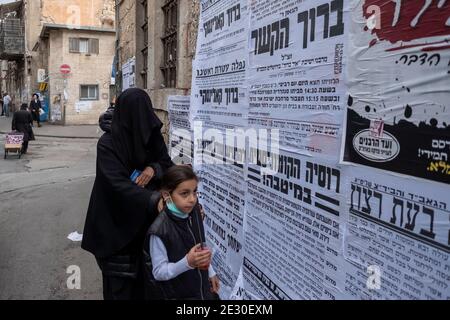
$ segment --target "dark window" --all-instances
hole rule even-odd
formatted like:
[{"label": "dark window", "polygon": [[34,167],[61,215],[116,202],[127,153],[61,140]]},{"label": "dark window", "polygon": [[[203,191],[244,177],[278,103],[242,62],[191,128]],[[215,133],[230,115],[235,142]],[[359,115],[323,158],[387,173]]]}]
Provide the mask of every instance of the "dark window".
[{"label": "dark window", "polygon": [[89,39],[89,53],[94,54],[99,54],[99,39]]},{"label": "dark window", "polygon": [[141,26],[143,38],[143,44],[141,52],[142,53],[143,65],[142,69],[140,73],[142,78],[142,85],[145,90],[147,87],[147,83],[148,61],[148,15],[147,17],[148,11],[148,4],[147,0],[142,0],[141,3],[143,12],[144,12],[143,16],[143,20]]},{"label": "dark window", "polygon": [[176,87],[176,75],[177,53],[177,38],[178,16],[178,0],[166,0],[166,2],[162,9],[164,13],[164,33],[162,38],[164,54],[163,55],[163,60],[161,68],[164,78],[164,85],[167,87]]},{"label": "dark window", "polygon": [[69,38],[69,52],[74,53],[96,54],[99,54],[99,39],[90,38]]},{"label": "dark window", "polygon": [[80,100],[97,100],[99,99],[98,86],[99,85],[81,85],[80,88]]},{"label": "dark window", "polygon": [[141,27],[143,32],[143,43],[145,47],[148,47],[148,24],[146,21],[145,24]]},{"label": "dark window", "polygon": [[141,73],[143,84],[143,88],[147,89],[147,80],[148,62],[148,48],[146,48],[141,51],[142,52],[143,60],[143,67]]}]

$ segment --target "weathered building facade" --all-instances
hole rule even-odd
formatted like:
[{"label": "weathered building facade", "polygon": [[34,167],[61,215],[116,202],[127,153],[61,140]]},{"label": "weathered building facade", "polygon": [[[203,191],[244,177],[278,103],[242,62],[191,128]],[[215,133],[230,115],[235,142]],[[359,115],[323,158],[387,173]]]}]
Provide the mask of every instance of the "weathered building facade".
[{"label": "weathered building facade", "polygon": [[190,94],[192,67],[192,62],[195,52],[199,12],[199,0],[116,0],[117,41],[116,46],[117,90],[121,91],[131,86],[142,88],[148,92],[158,115],[167,124],[167,96],[172,95],[185,95]]},{"label": "weathered building facade", "polygon": [[114,56],[115,26],[114,0],[23,0],[20,11],[24,27],[25,46],[22,61],[16,65],[18,84],[9,84],[10,88],[15,86],[15,97],[16,105],[30,100],[33,93],[40,93],[47,112],[47,117],[50,122],[65,124],[92,124],[97,123],[99,114],[108,106],[110,99],[111,74]]},{"label": "weathered building facade", "polygon": [[0,6],[0,62],[1,69],[0,74],[1,78],[0,83],[0,91],[2,95],[7,92],[12,99],[11,107],[13,112],[17,107],[17,102],[20,102],[21,95],[24,91],[24,86],[25,62],[25,42],[24,15],[24,5],[23,1],[12,1]]}]

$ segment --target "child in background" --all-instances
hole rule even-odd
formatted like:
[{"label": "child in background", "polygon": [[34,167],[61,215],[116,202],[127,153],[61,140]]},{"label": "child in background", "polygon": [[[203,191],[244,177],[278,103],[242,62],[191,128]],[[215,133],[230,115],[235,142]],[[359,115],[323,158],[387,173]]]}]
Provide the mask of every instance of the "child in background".
[{"label": "child in background", "polygon": [[150,227],[144,245],[144,251],[147,299],[156,299],[205,300],[216,299],[219,288],[219,280],[211,265],[211,251],[204,247],[205,238],[203,224],[197,201],[197,192],[198,178],[189,166],[172,166],[164,175],[161,181],[161,192],[165,205],[163,210]]}]

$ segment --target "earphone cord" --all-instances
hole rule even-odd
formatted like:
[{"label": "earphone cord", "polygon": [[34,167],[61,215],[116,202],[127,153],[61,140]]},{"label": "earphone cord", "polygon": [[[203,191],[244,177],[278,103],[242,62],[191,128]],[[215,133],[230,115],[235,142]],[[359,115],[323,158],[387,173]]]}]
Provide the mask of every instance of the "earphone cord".
[{"label": "earphone cord", "polygon": [[[199,233],[200,240],[201,244],[201,248],[203,249],[203,245],[204,239],[202,239],[202,234],[200,226],[199,217],[197,217],[197,225]],[[199,210],[199,208],[198,204],[195,206],[197,206]]]}]

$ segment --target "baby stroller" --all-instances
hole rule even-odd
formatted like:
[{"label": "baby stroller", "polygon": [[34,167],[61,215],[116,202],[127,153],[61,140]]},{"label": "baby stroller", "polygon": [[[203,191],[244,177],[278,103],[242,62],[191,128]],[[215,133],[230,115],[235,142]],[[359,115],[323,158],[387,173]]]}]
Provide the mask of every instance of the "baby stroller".
[{"label": "baby stroller", "polygon": [[15,131],[8,133],[6,136],[6,140],[4,148],[5,152],[4,157],[5,160],[8,154],[9,153],[16,153],[20,160],[22,153],[22,146],[24,138],[24,134],[20,132]]}]

